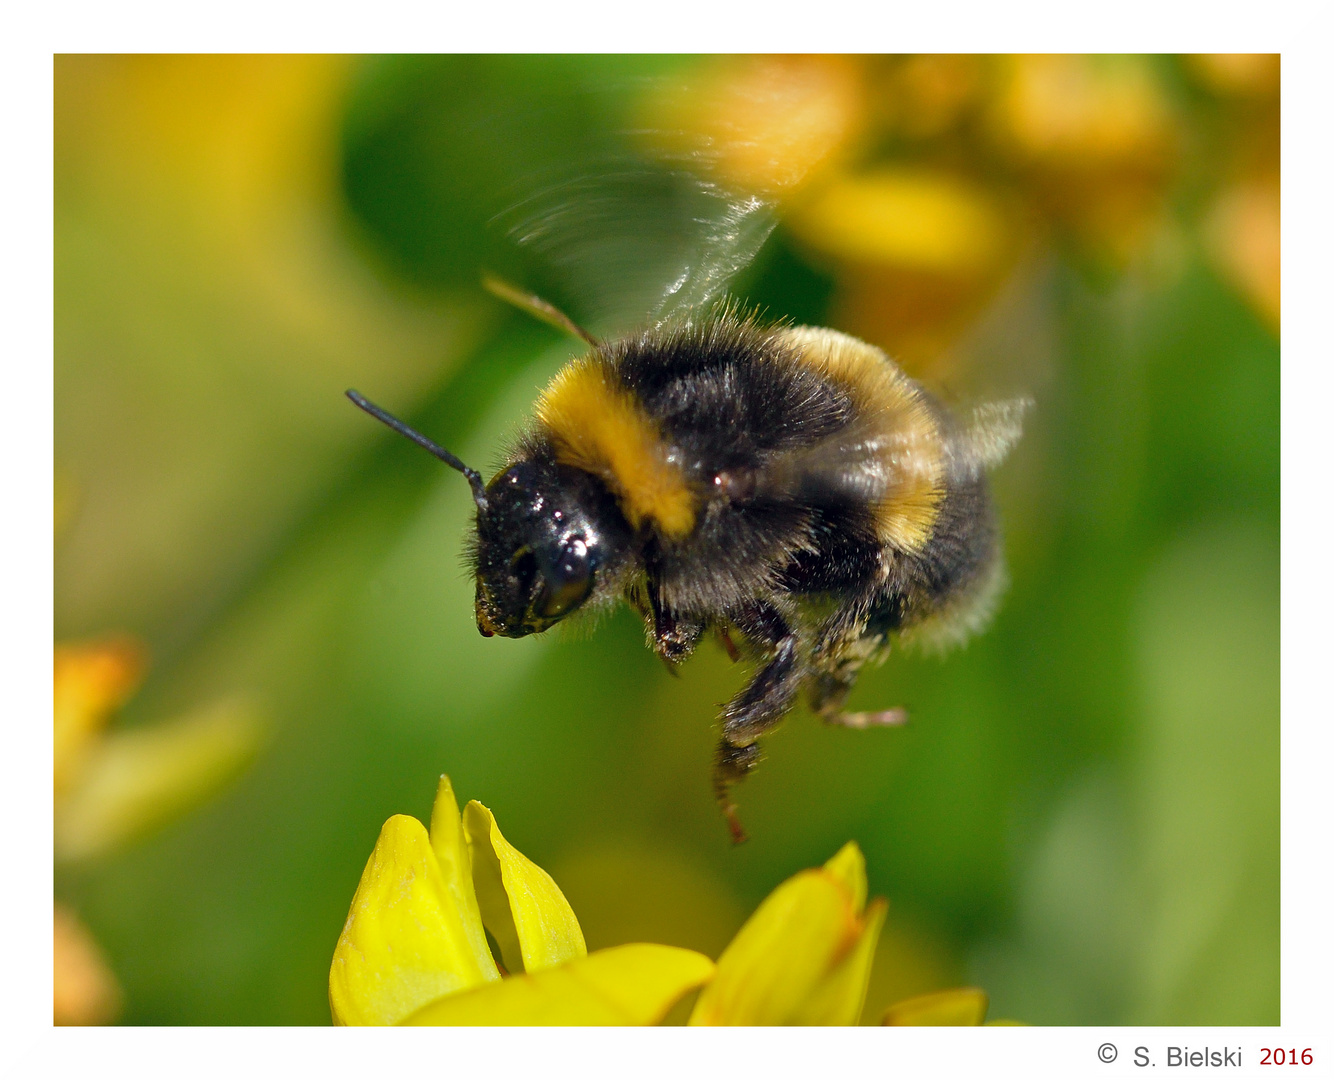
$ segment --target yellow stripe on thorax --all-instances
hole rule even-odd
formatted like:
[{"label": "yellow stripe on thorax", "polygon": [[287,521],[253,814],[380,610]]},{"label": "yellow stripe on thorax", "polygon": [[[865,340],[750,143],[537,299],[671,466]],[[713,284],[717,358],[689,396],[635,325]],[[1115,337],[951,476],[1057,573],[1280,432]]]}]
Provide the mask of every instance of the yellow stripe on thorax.
[{"label": "yellow stripe on thorax", "polygon": [[919,551],[931,537],[944,493],[944,454],[941,434],[932,412],[911,380],[880,350],[850,336],[824,328],[798,327],[780,332],[783,339],[796,349],[802,361],[848,392],[860,420],[869,427],[876,454],[888,480],[886,489],[873,508],[879,540],[904,551]]},{"label": "yellow stripe on thorax", "polygon": [[615,377],[600,359],[590,356],[573,362],[561,370],[544,391],[537,406],[537,415],[553,440],[558,461],[601,477],[616,495],[629,523],[636,528],[645,520],[653,520],[664,535],[677,538],[690,534],[695,522],[695,500],[680,467],[667,459],[667,451],[656,423],[647,415],[632,395],[616,384]]}]

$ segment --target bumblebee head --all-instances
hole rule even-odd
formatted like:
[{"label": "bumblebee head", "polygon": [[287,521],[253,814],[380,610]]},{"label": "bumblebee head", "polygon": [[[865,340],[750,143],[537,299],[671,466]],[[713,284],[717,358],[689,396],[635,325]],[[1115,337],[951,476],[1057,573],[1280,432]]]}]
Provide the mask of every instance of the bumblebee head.
[{"label": "bumblebee head", "polygon": [[475,555],[477,625],[483,636],[520,637],[544,631],[585,604],[618,552],[625,550],[629,532],[600,484],[583,471],[528,458],[511,465],[488,483],[478,509]]},{"label": "bumblebee head", "polygon": [[485,636],[521,637],[546,630],[585,603],[601,581],[607,580],[630,548],[632,535],[612,496],[598,480],[583,471],[558,464],[539,453],[529,454],[500,473],[484,488],[480,475],[449,452],[350,389],[346,395],[360,408],[424,448],[468,479],[477,508],[477,532],[473,558],[477,584],[476,615],[479,631]]}]

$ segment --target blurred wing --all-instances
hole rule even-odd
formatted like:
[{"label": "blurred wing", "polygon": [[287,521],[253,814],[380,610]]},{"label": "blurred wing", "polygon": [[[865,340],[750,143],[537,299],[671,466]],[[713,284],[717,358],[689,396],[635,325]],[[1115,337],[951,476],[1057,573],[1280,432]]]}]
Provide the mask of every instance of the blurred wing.
[{"label": "blurred wing", "polygon": [[704,213],[691,219],[694,232],[691,251],[678,267],[679,272],[670,280],[652,313],[653,320],[659,324],[677,314],[706,308],[723,295],[732,280],[751,263],[777,224],[773,204],[754,196],[734,195],[715,185],[699,179],[698,199]]},{"label": "blurred wing", "polygon": [[862,417],[831,436],[804,447],[777,454],[766,462],[756,478],[756,493],[767,498],[793,498],[810,505],[856,501],[879,505],[898,491],[919,486],[924,479],[929,479],[939,467],[938,443],[917,439],[912,432],[889,429],[876,417]]},{"label": "blurred wing", "polygon": [[1029,398],[1016,398],[998,402],[983,403],[972,408],[957,431],[951,432],[947,440],[947,466],[965,475],[974,475],[999,464],[1021,437],[1023,417],[1033,403]]},{"label": "blurred wing", "polygon": [[942,464],[953,479],[971,478],[1000,463],[1022,433],[1022,417],[1032,402],[1026,398],[978,405],[969,411],[962,422],[945,428],[943,464],[937,441],[900,428],[887,428],[877,416],[863,417],[833,435],[810,446],[779,454],[766,463],[756,479],[756,493],[769,498],[791,497],[810,505],[854,501],[880,506],[921,488]]},{"label": "blurred wing", "polygon": [[496,216],[492,222],[539,264],[541,276],[569,297],[586,322],[604,331],[642,324],[647,316],[652,324],[707,305],[720,296],[734,276],[751,262],[777,222],[771,205],[759,198],[730,192],[683,162],[656,162],[627,153],[625,157],[607,160],[576,175],[545,186]]}]

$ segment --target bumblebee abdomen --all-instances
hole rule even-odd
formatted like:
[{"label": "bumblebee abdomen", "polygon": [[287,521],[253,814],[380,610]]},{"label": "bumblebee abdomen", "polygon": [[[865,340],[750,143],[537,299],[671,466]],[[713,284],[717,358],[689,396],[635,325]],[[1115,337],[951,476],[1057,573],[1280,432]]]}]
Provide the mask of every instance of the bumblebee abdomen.
[{"label": "bumblebee abdomen", "polygon": [[869,624],[887,629],[906,629],[933,621],[971,624],[982,617],[980,607],[998,582],[999,541],[986,478],[978,475],[948,483],[930,540],[919,551],[893,559],[881,602],[871,615]]},{"label": "bumblebee abdomen", "polygon": [[946,459],[943,431],[931,401],[882,351],[845,334],[824,328],[796,327],[784,332],[785,339],[795,347],[800,361],[847,394],[853,406],[846,427],[824,445],[813,446],[804,464],[809,488],[822,481],[830,490],[856,490],[872,515],[877,537],[885,544],[905,553],[922,549],[932,534],[946,486]]}]

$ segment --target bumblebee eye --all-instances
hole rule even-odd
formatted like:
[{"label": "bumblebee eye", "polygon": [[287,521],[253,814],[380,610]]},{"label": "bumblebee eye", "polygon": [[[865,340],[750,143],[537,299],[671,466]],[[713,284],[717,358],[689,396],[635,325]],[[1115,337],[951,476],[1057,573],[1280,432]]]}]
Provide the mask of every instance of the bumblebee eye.
[{"label": "bumblebee eye", "polygon": [[533,602],[533,612],[541,618],[550,619],[557,618],[571,611],[585,599],[591,590],[593,582],[593,567],[587,545],[583,538],[573,538],[565,544],[559,559],[545,577],[543,584]]},{"label": "bumblebee eye", "polygon": [[519,581],[520,595],[526,597],[531,595],[538,570],[538,565],[536,557],[530,548],[523,547],[512,558],[510,564],[511,571]]}]

